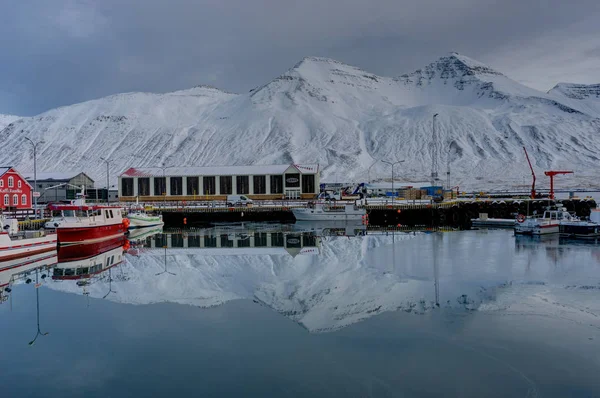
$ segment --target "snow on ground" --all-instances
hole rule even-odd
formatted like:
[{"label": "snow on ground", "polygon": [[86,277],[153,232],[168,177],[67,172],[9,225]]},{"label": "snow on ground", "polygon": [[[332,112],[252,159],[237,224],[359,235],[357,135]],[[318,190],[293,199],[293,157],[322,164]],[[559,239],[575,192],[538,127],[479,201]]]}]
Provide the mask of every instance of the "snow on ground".
[{"label": "snow on ground", "polygon": [[[24,172],[32,172],[33,162],[28,152],[23,150],[25,136],[46,141],[38,154],[39,171],[85,171],[97,181],[104,181],[105,165],[99,157],[110,157],[112,179],[130,167],[155,166],[197,166],[263,164],[316,163],[321,165],[323,181],[334,182],[367,181],[369,167],[375,163],[370,172],[371,179],[391,177],[391,167],[382,161],[406,160],[395,168],[395,174],[404,181],[429,180],[433,153],[438,160],[440,176],[444,176],[449,164],[452,184],[465,189],[506,187],[525,188],[529,185],[530,173],[524,157],[523,146],[527,147],[538,174],[551,168],[575,170],[575,175],[559,179],[558,186],[598,187],[594,169],[600,157],[600,108],[592,86],[569,86],[543,93],[517,83],[501,73],[465,56],[452,53],[415,72],[397,77],[382,77],[330,59],[308,57],[272,81],[245,94],[232,94],[205,86],[164,94],[136,93],[121,94],[56,109],[34,117],[22,118],[0,131],[3,150],[0,154],[0,163],[15,165]],[[436,112],[437,150],[432,150],[432,118]],[[542,176],[538,183],[543,187],[550,183]]]},{"label": "snow on ground", "polygon": [[4,129],[7,126],[14,121],[19,119],[21,117],[13,115],[0,114],[0,130]]}]

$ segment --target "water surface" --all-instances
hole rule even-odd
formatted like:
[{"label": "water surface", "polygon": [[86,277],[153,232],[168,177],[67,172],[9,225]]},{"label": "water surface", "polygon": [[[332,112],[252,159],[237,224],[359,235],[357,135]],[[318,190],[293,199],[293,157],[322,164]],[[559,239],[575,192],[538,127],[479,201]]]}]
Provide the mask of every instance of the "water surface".
[{"label": "water surface", "polygon": [[[34,270],[31,284],[15,282],[9,300],[0,305],[0,331],[3,392],[11,397],[230,396],[288,396],[335,397],[524,396],[579,397],[600,396],[600,246],[555,240],[516,239],[510,231],[473,231],[438,233],[355,234],[351,236],[321,236],[322,229],[298,231],[256,226],[249,228],[227,228],[143,238],[144,247],[129,249],[123,263],[91,278],[91,283],[82,287],[74,281],[51,280],[52,270],[37,272],[50,275],[36,291]],[[39,296],[40,331],[50,333],[29,344],[36,334],[36,292]]]}]

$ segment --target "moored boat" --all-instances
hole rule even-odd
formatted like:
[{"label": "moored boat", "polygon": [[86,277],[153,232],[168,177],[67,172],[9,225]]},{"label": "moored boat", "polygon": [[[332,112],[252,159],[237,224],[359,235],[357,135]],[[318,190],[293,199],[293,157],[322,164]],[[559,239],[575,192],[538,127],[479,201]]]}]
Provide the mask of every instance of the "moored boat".
[{"label": "moored boat", "polygon": [[131,213],[127,214],[126,217],[130,222],[129,229],[143,228],[152,227],[160,227],[164,225],[162,218],[162,216],[158,215],[154,216],[142,211],[138,211]]},{"label": "moored boat", "polygon": [[62,213],[60,217],[55,218],[56,228],[59,245],[63,245],[80,244],[84,243],[89,244],[105,240],[124,235],[129,225],[129,220],[122,217],[121,208],[117,207],[109,206],[67,205],[52,206],[52,210],[58,210]]},{"label": "moored boat", "polygon": [[340,205],[318,202],[316,203],[311,203],[305,208],[293,208],[292,211],[296,219],[300,221],[332,221],[351,220],[360,221],[365,220],[366,214],[366,210],[357,206],[354,204],[346,204]]},{"label": "moored boat", "polygon": [[562,207],[556,210],[546,210],[541,217],[537,216],[532,216],[526,217],[522,214],[517,217],[517,222],[514,228],[515,234],[530,235],[540,235],[557,234],[561,232],[561,223],[572,222],[581,222],[577,217],[572,215]]},{"label": "moored boat", "polygon": [[[0,215],[0,225],[2,229],[0,232],[0,262],[4,262],[24,257],[56,250],[57,244],[57,234],[52,233],[47,234],[43,231],[19,231],[17,219],[9,219]],[[3,264],[0,264],[0,269],[2,268]]]}]

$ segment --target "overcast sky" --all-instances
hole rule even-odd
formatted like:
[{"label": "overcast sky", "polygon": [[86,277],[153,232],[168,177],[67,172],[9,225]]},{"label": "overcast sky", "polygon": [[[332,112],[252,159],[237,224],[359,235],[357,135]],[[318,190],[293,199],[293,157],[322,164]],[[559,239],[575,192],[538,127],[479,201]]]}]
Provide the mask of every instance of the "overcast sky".
[{"label": "overcast sky", "polygon": [[487,64],[515,79],[535,88],[547,90],[558,82],[600,83],[600,0],[300,0],[2,0],[0,9],[0,113],[31,115],[56,107],[120,92],[135,91],[165,92],[206,83],[232,92],[245,92],[278,76],[305,56],[313,55],[333,58],[381,75],[394,76],[412,71],[454,50]]}]

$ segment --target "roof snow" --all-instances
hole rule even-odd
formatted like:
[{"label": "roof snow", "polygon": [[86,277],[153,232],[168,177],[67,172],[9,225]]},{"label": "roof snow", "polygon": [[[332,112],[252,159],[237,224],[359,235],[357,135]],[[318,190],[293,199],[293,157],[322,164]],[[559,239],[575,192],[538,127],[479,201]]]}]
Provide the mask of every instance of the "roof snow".
[{"label": "roof snow", "polygon": [[122,173],[121,176],[130,177],[170,176],[202,175],[206,176],[215,175],[279,175],[284,174],[291,166],[303,174],[314,174],[318,172],[318,164],[309,164],[305,165],[295,164],[287,164],[285,165],[252,165],[230,166],[183,167],[145,167],[131,168]]},{"label": "roof snow", "polygon": [[[82,173],[80,172],[43,172],[41,173],[37,173],[36,179],[39,181],[48,180],[67,181],[72,179]],[[27,180],[34,180],[34,173],[26,173],[22,176]]]}]

